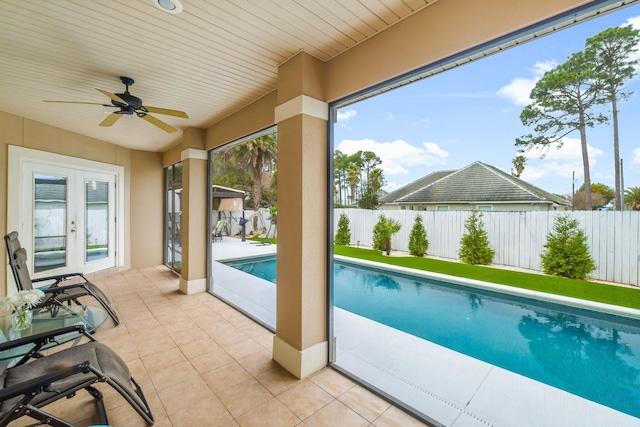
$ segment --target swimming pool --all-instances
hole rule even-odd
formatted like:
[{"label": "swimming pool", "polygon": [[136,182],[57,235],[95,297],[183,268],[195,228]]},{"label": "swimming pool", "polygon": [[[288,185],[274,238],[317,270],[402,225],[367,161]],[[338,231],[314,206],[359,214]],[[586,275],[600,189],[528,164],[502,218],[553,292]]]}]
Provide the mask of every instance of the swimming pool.
[{"label": "swimming pool", "polygon": [[[338,307],[489,363],[534,379],[634,416],[640,416],[640,321],[611,315],[456,285],[344,263],[336,261],[334,269],[334,303]],[[257,273],[267,280],[275,281],[275,258],[252,262],[228,263],[247,272]]]}]

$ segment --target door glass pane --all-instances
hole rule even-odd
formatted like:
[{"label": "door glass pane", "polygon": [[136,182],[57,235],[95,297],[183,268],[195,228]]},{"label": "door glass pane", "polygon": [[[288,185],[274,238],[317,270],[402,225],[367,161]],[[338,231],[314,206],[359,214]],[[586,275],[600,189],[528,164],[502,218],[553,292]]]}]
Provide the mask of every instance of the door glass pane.
[{"label": "door glass pane", "polygon": [[86,241],[85,258],[85,262],[101,259],[108,257],[109,228],[108,193],[109,191],[108,182],[89,179],[85,179],[85,243]]},{"label": "door glass pane", "polygon": [[34,272],[37,273],[66,266],[66,254],[67,192],[67,177],[36,174],[34,178]]},{"label": "door glass pane", "polygon": [[180,162],[165,169],[166,176],[165,225],[165,264],[177,272],[181,272],[181,256],[182,252],[181,243],[181,220],[182,208],[181,204],[182,198],[182,163]]}]

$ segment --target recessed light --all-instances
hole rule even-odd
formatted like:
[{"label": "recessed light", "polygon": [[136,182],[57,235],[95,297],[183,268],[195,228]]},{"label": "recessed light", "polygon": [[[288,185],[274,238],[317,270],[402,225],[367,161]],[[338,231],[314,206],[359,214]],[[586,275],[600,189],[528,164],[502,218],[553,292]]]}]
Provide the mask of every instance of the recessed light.
[{"label": "recessed light", "polygon": [[152,0],[152,2],[156,7],[165,12],[176,14],[180,13],[183,9],[182,5],[179,0]]}]

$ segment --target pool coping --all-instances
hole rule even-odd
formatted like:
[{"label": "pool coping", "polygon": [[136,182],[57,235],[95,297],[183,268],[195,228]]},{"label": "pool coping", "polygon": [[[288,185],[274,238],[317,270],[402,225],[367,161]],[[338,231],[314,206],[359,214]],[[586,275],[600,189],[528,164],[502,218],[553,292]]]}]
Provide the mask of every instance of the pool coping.
[{"label": "pool coping", "polygon": [[383,263],[338,255],[334,255],[334,259],[340,261],[358,265],[373,267],[379,269],[388,270],[420,277],[444,281],[452,283],[500,293],[512,295],[584,309],[611,314],[623,317],[640,320],[640,310],[616,305],[597,302],[559,295],[499,284],[472,279],[415,269]]}]

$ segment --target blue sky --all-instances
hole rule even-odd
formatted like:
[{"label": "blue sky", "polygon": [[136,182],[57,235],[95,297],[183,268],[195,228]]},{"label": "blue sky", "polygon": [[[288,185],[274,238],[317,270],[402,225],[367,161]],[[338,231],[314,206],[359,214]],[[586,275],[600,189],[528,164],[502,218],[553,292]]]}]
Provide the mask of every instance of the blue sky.
[{"label": "blue sky", "polygon": [[[415,180],[434,171],[458,169],[476,161],[481,161],[511,172],[513,158],[518,154],[514,139],[532,131],[521,124],[519,115],[529,102],[528,96],[536,81],[550,68],[565,61],[570,54],[583,49],[585,40],[609,27],[628,24],[640,29],[640,6],[633,6],[586,22],[500,53],[340,109],[335,127],[335,148],[347,154],[362,150],[374,151],[383,161],[382,166],[388,191]],[[550,149],[543,160],[539,149],[523,153],[528,159],[522,179],[543,189],[558,194],[572,194],[572,172],[575,171],[575,190],[584,182],[579,137],[576,131],[565,138],[562,149]],[[624,187],[640,186],[640,74],[627,84],[627,89],[634,92],[628,101],[619,105],[620,135],[620,155],[623,160]],[[611,125],[588,130],[588,140],[592,183],[599,182],[614,188],[614,168]]]}]

